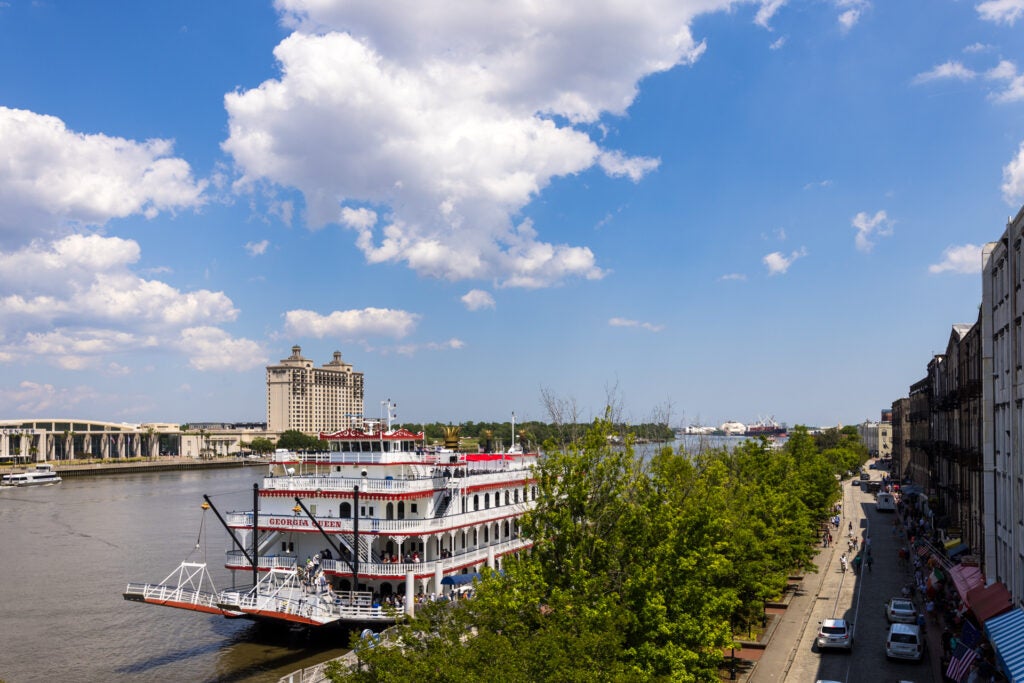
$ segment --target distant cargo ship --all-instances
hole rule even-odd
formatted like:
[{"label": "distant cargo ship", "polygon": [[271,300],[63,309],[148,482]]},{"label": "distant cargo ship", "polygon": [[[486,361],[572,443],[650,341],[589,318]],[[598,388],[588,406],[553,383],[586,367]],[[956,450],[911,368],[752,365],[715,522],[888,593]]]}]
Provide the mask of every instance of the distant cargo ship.
[{"label": "distant cargo ship", "polygon": [[768,437],[785,436],[787,433],[787,425],[779,423],[775,421],[774,416],[766,419],[760,419],[746,428],[743,436],[752,437],[766,436]]}]

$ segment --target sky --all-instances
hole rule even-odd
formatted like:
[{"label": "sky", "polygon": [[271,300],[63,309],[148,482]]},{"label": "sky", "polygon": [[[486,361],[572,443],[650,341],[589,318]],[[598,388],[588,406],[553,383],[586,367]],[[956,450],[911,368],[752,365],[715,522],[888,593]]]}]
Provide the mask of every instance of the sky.
[{"label": "sky", "polygon": [[546,420],[545,395],[592,419],[611,401],[630,422],[667,417],[673,425],[766,419],[819,426],[876,420],[945,349],[953,324],[975,322],[981,299],[981,246],[998,239],[1024,200],[1024,0],[625,0],[538,2],[294,0],[163,1],[0,0],[0,293],[0,419],[56,417],[130,422],[265,421],[265,367],[290,355],[293,344],[319,365],[338,351],[365,376],[367,416],[390,398],[402,422]]}]

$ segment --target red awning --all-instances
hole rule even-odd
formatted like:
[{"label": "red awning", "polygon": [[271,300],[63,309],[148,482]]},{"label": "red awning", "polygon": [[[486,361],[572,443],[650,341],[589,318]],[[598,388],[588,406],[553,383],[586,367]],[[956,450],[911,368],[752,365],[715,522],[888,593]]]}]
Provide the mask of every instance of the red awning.
[{"label": "red awning", "polygon": [[976,588],[968,592],[965,600],[980,624],[988,620],[1013,608],[1012,597],[1002,582],[996,582],[988,586]]},{"label": "red awning", "polygon": [[952,578],[958,593],[962,600],[966,601],[967,592],[984,585],[984,575],[979,567],[963,565],[961,564],[950,568],[949,573]]}]

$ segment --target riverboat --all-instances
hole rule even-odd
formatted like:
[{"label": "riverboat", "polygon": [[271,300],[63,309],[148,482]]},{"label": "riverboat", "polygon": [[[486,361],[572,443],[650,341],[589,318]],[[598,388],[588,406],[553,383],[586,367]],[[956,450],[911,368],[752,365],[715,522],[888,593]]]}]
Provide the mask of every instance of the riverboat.
[{"label": "riverboat", "polygon": [[62,479],[54,469],[52,465],[46,464],[38,464],[34,469],[23,472],[3,475],[0,485],[5,486],[15,486],[19,487],[45,485],[60,483]]},{"label": "riverboat", "polygon": [[233,539],[224,564],[244,586],[216,591],[204,564],[186,562],[159,584],[130,583],[122,597],[128,600],[243,618],[286,621],[311,626],[334,624],[380,624],[394,621],[402,612],[411,613],[419,600],[455,598],[468,588],[484,566],[500,571],[503,557],[532,548],[532,542],[520,534],[519,519],[535,505],[537,491],[534,470],[538,456],[515,444],[506,452],[464,453],[451,449],[428,448],[423,434],[393,428],[388,423],[319,435],[331,447],[328,453],[275,452],[261,486],[254,484],[253,510],[217,514]]}]

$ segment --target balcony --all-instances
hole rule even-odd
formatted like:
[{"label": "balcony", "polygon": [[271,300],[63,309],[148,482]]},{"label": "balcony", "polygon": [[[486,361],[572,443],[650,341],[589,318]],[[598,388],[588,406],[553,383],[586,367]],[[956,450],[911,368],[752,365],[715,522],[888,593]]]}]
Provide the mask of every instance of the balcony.
[{"label": "balcony", "polygon": [[[458,571],[466,567],[475,566],[487,561],[491,552],[497,557],[532,547],[532,542],[526,539],[518,538],[493,545],[464,551],[451,557],[440,559],[433,559],[415,563],[387,563],[359,560],[359,577],[386,579],[404,579],[410,570],[417,577],[433,576],[439,563],[443,573],[448,574]],[[297,561],[295,557],[290,556],[273,555],[259,557],[258,566],[261,571],[268,571],[272,569],[295,569]],[[251,564],[241,551],[231,550],[226,553],[226,567],[235,570],[251,570]],[[326,573],[339,575],[351,575],[351,570],[347,561],[338,559],[321,560],[321,566]]]},{"label": "balcony", "polygon": [[[436,490],[449,489],[460,489],[467,485],[467,476],[434,476],[430,477],[386,478],[344,477],[305,474],[264,478],[263,487],[264,491],[282,491],[307,492],[319,490],[325,492],[352,492],[357,485],[361,493],[380,494],[401,494],[418,493],[426,495]],[[517,484],[532,479],[532,471],[527,469],[513,469],[490,472],[474,470],[469,473],[473,475],[471,485],[475,487],[480,486],[495,486]]]},{"label": "balcony", "polygon": [[[422,536],[453,530],[459,527],[482,525],[512,517],[519,517],[535,506],[533,501],[493,507],[487,509],[435,518],[397,519],[360,518],[360,532],[377,535]],[[290,509],[288,513],[260,513],[258,526],[261,530],[316,532],[316,527],[307,516],[294,514]],[[316,520],[325,532],[333,534],[350,534],[354,532],[352,518],[325,517],[317,515]],[[252,527],[252,512],[230,512],[225,516],[228,527],[247,529]]]}]

